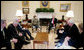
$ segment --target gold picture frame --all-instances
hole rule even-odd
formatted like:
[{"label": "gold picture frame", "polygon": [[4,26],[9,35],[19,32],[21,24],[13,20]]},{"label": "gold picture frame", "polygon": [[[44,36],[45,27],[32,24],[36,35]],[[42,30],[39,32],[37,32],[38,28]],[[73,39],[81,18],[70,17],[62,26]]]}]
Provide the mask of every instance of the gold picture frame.
[{"label": "gold picture frame", "polygon": [[71,3],[67,3],[65,4],[60,4],[60,12],[68,12],[66,11],[71,10]]},{"label": "gold picture frame", "polygon": [[29,14],[29,8],[23,8],[23,14]]},{"label": "gold picture frame", "polygon": [[48,1],[40,1],[40,7],[43,8],[49,8],[50,6],[50,2]]},{"label": "gold picture frame", "polygon": [[22,1],[22,7],[29,7],[29,1]]}]

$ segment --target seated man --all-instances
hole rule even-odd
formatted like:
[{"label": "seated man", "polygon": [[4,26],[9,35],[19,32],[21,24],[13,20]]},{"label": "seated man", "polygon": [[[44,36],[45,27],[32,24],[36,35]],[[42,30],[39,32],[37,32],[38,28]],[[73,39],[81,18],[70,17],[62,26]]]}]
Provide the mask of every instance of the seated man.
[{"label": "seated man", "polygon": [[14,42],[15,46],[15,49],[21,49],[24,43],[25,44],[29,44],[31,42],[27,42],[25,41],[23,33],[17,31],[17,28],[16,28],[18,24],[15,20],[12,25],[11,23],[8,27],[8,32],[10,35],[11,42]]},{"label": "seated man", "polygon": [[63,27],[59,29],[58,28],[57,33],[58,37],[54,39],[61,39],[63,33],[61,33],[61,31],[64,32],[64,27]]},{"label": "seated man", "polygon": [[68,41],[68,45],[71,46],[76,47],[74,48],[78,48],[78,43],[79,39],[78,41],[79,37],[79,31],[77,27],[71,19],[67,21],[67,23],[70,27],[67,32],[63,32],[64,35],[62,37],[59,41],[58,43],[64,44],[62,43],[64,43],[64,39],[66,38],[70,39]]},{"label": "seated man", "polygon": [[[20,23],[19,24],[20,20],[18,19],[15,21],[19,23],[18,24],[17,27],[16,27],[18,31],[23,33],[26,38],[26,40],[33,40],[34,39],[31,35],[30,31],[27,29],[23,29]],[[27,37],[26,32],[30,37],[30,39]]]},{"label": "seated man", "polygon": [[80,23],[78,26],[80,34],[79,39],[79,46],[78,44],[79,48],[81,47],[84,47],[84,38],[83,27],[83,23]]},{"label": "seated man", "polygon": [[36,15],[34,15],[32,20],[32,24],[33,28],[35,27],[36,29],[36,31],[39,26],[39,22],[37,18],[36,19]]},{"label": "seated man", "polygon": [[61,39],[61,38],[63,34],[64,33],[60,33],[60,31],[68,32],[67,31],[69,30],[70,26],[67,24],[57,30],[57,33],[58,37],[54,39]]},{"label": "seated man", "polygon": [[0,40],[0,50],[2,47],[6,47],[6,49],[11,49],[11,44],[10,39],[11,41],[10,36],[10,34],[9,36],[8,31],[6,27],[6,23],[5,20],[1,20],[1,27]]},{"label": "seated man", "polygon": [[53,15],[50,21],[49,26],[48,32],[49,34],[52,27],[56,27],[57,20],[54,15]]}]

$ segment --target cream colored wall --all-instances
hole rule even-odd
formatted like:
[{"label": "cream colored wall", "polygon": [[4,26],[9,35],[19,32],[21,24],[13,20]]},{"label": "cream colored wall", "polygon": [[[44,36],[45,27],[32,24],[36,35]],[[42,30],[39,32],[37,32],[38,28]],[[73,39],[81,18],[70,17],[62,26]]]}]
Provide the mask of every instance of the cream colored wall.
[{"label": "cream colored wall", "polygon": [[[71,3],[71,10],[75,11],[74,12],[74,16],[76,17],[73,18],[75,22],[83,22],[83,2],[81,1],[62,1],[58,2],[60,1],[52,2],[54,1],[51,2],[52,4],[50,4],[52,9],[53,7],[55,9],[56,17],[56,18],[61,19],[61,16],[66,14],[66,12],[62,12],[58,11],[60,10],[60,4],[63,3]],[[67,18],[66,16],[65,20]],[[54,6],[52,6],[53,4]]]},{"label": "cream colored wall", "polygon": [[20,1],[16,2],[18,1],[1,1],[1,17],[2,19],[6,19],[7,21],[7,23],[14,21],[15,18],[17,18],[15,15],[17,9],[21,9],[22,5],[21,7],[21,2]]},{"label": "cream colored wall", "polygon": [[[57,19],[61,19],[61,16],[66,14],[66,12],[60,12],[60,4],[63,3],[71,3],[71,10],[75,11],[74,12],[75,17],[73,18],[75,22],[83,22],[83,2],[81,1],[50,1],[50,8],[54,8],[55,9],[56,17]],[[22,9],[22,1],[1,1],[1,17],[2,19],[6,19],[7,21],[7,23],[14,21],[12,20],[18,17],[15,16],[16,13],[17,8],[18,9]],[[30,8],[29,14],[29,18],[32,19],[33,15],[36,14],[35,10],[37,9],[35,8],[40,8],[40,1],[30,1],[29,4],[29,10]],[[24,19],[25,18],[25,14],[23,17],[20,18]],[[66,16],[65,19],[67,18]]]}]

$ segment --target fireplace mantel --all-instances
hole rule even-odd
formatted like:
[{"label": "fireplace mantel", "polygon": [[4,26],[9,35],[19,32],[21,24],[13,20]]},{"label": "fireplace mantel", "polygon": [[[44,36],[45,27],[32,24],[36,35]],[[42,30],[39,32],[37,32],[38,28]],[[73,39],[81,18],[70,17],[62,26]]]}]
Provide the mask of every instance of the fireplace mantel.
[{"label": "fireplace mantel", "polygon": [[39,12],[41,13],[37,13],[37,17],[40,18],[52,18],[52,14],[54,13],[45,13],[47,12],[43,13],[45,12]]},{"label": "fireplace mantel", "polygon": [[37,13],[37,17],[40,21],[40,25],[43,26],[47,26],[49,22],[52,17],[52,14],[54,13],[44,12],[39,12],[41,13]]},{"label": "fireplace mantel", "polygon": [[40,25],[43,26],[48,26],[48,24],[50,20],[50,18],[42,18],[38,19],[40,20]]}]

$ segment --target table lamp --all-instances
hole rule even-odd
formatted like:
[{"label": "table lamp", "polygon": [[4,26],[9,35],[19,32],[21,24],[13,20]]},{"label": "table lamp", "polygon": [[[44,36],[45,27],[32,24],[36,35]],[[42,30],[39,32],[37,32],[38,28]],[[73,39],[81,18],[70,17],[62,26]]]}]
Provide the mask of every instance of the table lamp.
[{"label": "table lamp", "polygon": [[66,17],[70,17],[67,19],[72,19],[70,18],[74,17],[74,14],[72,10],[71,10],[66,13]]},{"label": "table lamp", "polygon": [[17,10],[16,13],[16,17],[17,15],[20,19],[21,21],[21,16],[23,16],[22,10]]}]

